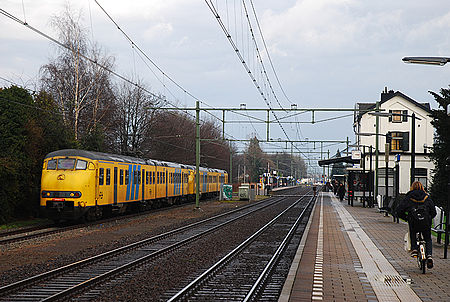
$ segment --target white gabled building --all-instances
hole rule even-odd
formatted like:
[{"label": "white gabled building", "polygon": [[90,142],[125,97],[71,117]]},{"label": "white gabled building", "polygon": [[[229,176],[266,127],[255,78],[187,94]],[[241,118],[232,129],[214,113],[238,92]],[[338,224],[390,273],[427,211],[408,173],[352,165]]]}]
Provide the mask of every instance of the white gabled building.
[{"label": "white gabled building", "polygon": [[[392,197],[394,192],[405,193],[410,189],[411,153],[413,145],[412,136],[413,132],[411,115],[414,113],[416,117],[415,122],[415,140],[414,144],[415,156],[415,180],[421,181],[425,187],[429,187],[434,165],[427,155],[429,147],[433,146],[434,128],[431,123],[431,111],[429,103],[420,103],[400,92],[385,89],[382,93],[379,108],[381,112],[399,114],[403,116],[379,117],[379,136],[378,194],[385,195],[385,173],[386,169],[385,154],[385,143],[389,143],[390,149],[388,167],[388,195]],[[372,170],[375,170],[375,157],[376,135],[376,116],[370,114],[366,110],[376,109],[376,103],[357,103],[356,108],[364,111],[355,114],[354,128],[357,144],[364,147],[360,147],[361,150],[365,149],[365,169],[369,171],[371,159],[368,155],[372,146]]]}]

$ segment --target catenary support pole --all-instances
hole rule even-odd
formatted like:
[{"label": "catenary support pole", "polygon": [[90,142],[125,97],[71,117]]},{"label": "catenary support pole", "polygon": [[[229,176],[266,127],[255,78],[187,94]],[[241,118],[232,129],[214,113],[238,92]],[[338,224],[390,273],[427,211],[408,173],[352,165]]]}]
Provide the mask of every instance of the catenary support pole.
[{"label": "catenary support pole", "polygon": [[200,114],[200,110],[199,101],[196,101],[196,208],[199,208],[200,190],[200,121],[199,123],[200,117],[199,119]]},{"label": "catenary support pole", "polygon": [[[378,178],[379,158],[379,117],[377,114],[376,119],[376,132],[375,151],[375,181],[374,196],[375,202],[378,195]],[[378,100],[376,103],[376,111],[377,113],[379,112],[380,104]]]},{"label": "catenary support pole", "polygon": [[410,175],[411,179],[410,180],[410,184],[412,184],[415,180],[415,121],[416,117],[414,111],[411,116],[411,123],[412,127],[411,132],[411,170]]},{"label": "catenary support pole", "polygon": [[232,150],[232,145],[230,141],[230,161],[229,176],[229,180],[228,178],[229,184],[231,184],[232,186],[233,182],[232,177],[233,173],[232,168],[232,159],[233,155]]}]

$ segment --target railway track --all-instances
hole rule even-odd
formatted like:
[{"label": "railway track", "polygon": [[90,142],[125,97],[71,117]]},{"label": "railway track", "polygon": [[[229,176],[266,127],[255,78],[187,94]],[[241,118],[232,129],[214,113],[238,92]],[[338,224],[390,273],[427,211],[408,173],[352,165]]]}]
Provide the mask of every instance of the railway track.
[{"label": "railway track", "polygon": [[[118,220],[131,218],[143,215],[165,211],[169,208],[165,207],[166,208],[160,208],[147,211],[117,216],[87,223],[67,224],[60,226],[54,225],[56,224],[39,225],[32,227],[3,232],[0,233],[0,246],[16,242],[26,241],[32,239],[38,238],[69,231],[81,228],[98,225]],[[191,203],[186,203],[175,205],[170,206],[170,210],[190,204],[193,204],[193,202],[189,202]]]},{"label": "railway track", "polygon": [[232,301],[276,301],[282,288],[290,263],[289,257],[284,255],[304,218],[309,215],[314,198],[309,198],[309,202],[305,202],[305,195],[269,222],[190,283],[172,296],[168,297],[168,301],[217,301],[221,300]]},{"label": "railway track", "polygon": [[246,216],[262,209],[276,204],[286,199],[286,197],[274,197],[269,201],[264,201],[240,208],[160,235],[90,258],[14,283],[0,288],[0,301],[53,301],[64,300],[73,295],[83,292],[88,288],[125,273],[137,267],[146,262],[152,261],[189,243]]}]

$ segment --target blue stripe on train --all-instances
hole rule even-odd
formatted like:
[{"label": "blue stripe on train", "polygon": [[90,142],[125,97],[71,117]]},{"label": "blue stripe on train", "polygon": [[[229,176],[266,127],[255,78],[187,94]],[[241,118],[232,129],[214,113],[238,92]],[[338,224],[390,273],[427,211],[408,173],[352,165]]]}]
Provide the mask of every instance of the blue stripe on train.
[{"label": "blue stripe on train", "polygon": [[137,182],[135,188],[135,199],[139,199],[139,182],[141,170],[141,166],[137,166]]},{"label": "blue stripe on train", "polygon": [[132,167],[132,173],[130,174],[131,190],[131,194],[130,199],[133,200],[134,200],[135,187],[134,176],[136,167],[134,164]]},{"label": "blue stripe on train", "polygon": [[128,180],[126,196],[126,200],[127,202],[130,198],[131,181],[130,180],[132,173],[131,174],[132,170],[132,165],[128,165]]}]

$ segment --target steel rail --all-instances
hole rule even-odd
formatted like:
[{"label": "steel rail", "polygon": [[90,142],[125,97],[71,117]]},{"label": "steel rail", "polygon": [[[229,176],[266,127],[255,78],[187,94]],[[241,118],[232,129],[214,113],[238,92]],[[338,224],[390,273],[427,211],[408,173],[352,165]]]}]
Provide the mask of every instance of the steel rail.
[{"label": "steel rail", "polygon": [[145,245],[161,240],[203,224],[231,215],[240,211],[251,210],[234,218],[212,227],[207,230],[171,245],[158,251],[154,252],[134,261],[116,268],[109,272],[99,275],[63,291],[60,293],[47,298],[41,301],[52,301],[60,299],[67,294],[71,294],[83,288],[90,286],[95,283],[105,279],[113,275],[144,261],[158,256],[173,249],[180,247],[188,242],[206,234],[216,229],[257,211],[261,210],[285,199],[282,197],[274,197],[274,200],[268,203],[266,200],[230,211],[165,233],[149,238],[140,241],[120,248],[61,267],[8,285],[0,288],[0,297],[9,294],[13,291],[27,286],[31,286],[41,281],[47,280],[55,276],[64,274],[66,272],[70,272],[82,267],[84,267],[126,252],[131,251]]},{"label": "steel rail", "polygon": [[288,211],[292,208],[296,206],[300,201],[306,197],[306,195],[300,198],[295,202],[262,227],[256,232],[235,248],[225,256],[204,272],[189,284],[182,289],[167,301],[170,302],[181,300],[185,298],[193,291],[197,288],[206,280],[222,267],[228,263],[267,229],[271,226],[282,216]]},{"label": "steel rail", "polygon": [[259,276],[243,301],[244,302],[250,301],[255,298],[258,293],[257,291],[262,288],[264,283],[283,253],[294,234],[305,214],[311,204],[316,198],[312,198],[305,208],[299,216],[278,248]]}]

